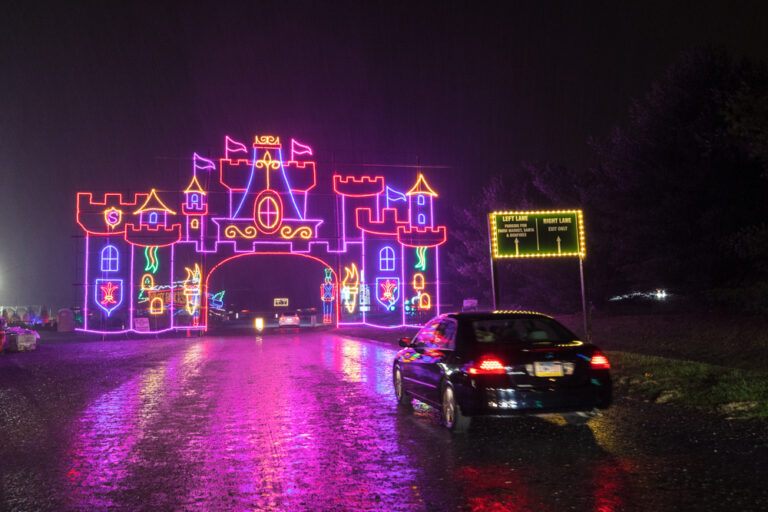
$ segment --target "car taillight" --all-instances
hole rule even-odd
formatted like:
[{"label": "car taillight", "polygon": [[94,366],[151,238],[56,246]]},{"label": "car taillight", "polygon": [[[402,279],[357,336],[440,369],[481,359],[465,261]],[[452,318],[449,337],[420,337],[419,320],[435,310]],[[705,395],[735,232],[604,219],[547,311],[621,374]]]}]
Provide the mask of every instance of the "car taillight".
[{"label": "car taillight", "polygon": [[610,364],[607,358],[603,354],[599,352],[595,352],[592,356],[590,362],[590,369],[597,370],[610,369]]},{"label": "car taillight", "polygon": [[479,374],[501,374],[505,373],[504,365],[500,361],[496,359],[483,359],[480,363],[473,366],[468,369],[469,373],[474,375]]}]

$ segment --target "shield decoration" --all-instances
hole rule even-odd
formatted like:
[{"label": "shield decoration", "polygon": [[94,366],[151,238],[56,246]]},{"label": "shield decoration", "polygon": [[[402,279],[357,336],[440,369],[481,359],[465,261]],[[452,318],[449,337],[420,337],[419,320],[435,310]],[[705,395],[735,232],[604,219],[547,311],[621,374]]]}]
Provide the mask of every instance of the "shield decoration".
[{"label": "shield decoration", "polygon": [[376,279],[376,295],[378,302],[388,310],[393,311],[393,309],[399,300],[400,294],[400,283],[399,278],[386,277],[384,278],[380,277]]},{"label": "shield decoration", "polygon": [[95,291],[94,295],[97,304],[108,316],[122,303],[123,293],[123,279],[95,279]]},{"label": "shield decoration", "polygon": [[103,212],[104,216],[105,222],[110,229],[114,229],[122,220],[122,211],[114,207],[111,207]]}]

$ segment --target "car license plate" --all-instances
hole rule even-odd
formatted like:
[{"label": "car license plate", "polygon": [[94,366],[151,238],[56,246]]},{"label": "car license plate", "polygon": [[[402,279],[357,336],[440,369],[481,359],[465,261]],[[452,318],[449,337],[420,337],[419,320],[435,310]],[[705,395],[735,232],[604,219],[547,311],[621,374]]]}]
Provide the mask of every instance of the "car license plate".
[{"label": "car license plate", "polygon": [[539,377],[556,377],[563,376],[563,370],[561,362],[535,362],[534,367],[535,375]]}]

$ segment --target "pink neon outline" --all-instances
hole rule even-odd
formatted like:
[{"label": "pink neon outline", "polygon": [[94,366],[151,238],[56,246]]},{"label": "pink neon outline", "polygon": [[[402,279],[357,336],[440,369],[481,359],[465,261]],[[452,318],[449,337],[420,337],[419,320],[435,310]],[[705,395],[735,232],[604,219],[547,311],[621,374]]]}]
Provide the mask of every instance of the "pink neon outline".
[{"label": "pink neon outline", "polygon": [[[196,172],[198,170],[206,170],[210,171],[216,168],[215,162],[209,159],[203,157],[194,152],[193,155],[193,172]],[[198,162],[202,162],[202,165],[199,165]]]},{"label": "pink neon outline", "polygon": [[[200,210],[192,210],[187,208],[187,202],[185,197],[185,200],[182,204],[182,214],[186,216],[204,216],[208,214],[208,203],[205,199],[205,193],[200,194],[204,209]],[[193,191],[184,191],[185,195],[189,193],[200,193]]]},{"label": "pink neon outline", "polygon": [[175,304],[174,289],[174,264],[175,244],[170,246],[170,268],[169,272],[170,286],[170,328],[173,329],[174,327],[174,308]]},{"label": "pink neon outline", "polygon": [[435,247],[435,266],[436,284],[435,282],[436,290],[435,292],[437,304],[436,305],[436,310],[438,316],[441,310],[440,305],[440,288],[441,290],[439,275],[439,247]]},{"label": "pink neon outline", "polygon": [[346,213],[345,196],[341,194],[341,212],[342,232],[343,252],[347,253],[346,252],[347,241],[346,240]]},{"label": "pink neon outline", "polygon": [[83,286],[84,288],[84,315],[83,324],[85,328],[87,328],[88,320],[88,293],[89,281],[88,277],[89,261],[89,235],[86,231],[85,240],[85,272],[84,270],[85,277]]},{"label": "pink neon outline", "polygon": [[[253,161],[246,159],[229,160],[227,159],[220,159],[219,172],[219,183],[229,191],[230,193],[235,192],[244,192],[247,188],[235,188],[231,187],[226,183],[224,181],[224,164],[227,163],[231,166],[237,166],[244,165],[248,167],[253,167],[255,164],[255,160]],[[231,206],[230,211],[231,213]],[[231,203],[231,197],[230,200]]]},{"label": "pink neon outline", "polygon": [[117,334],[124,334],[132,332],[139,334],[144,334],[149,335],[160,334],[176,330],[204,330],[203,326],[179,326],[175,328],[167,328],[155,331],[138,331],[134,329],[126,329],[113,331],[99,330],[93,330],[81,328],[76,328],[75,331],[85,332],[108,335]]},{"label": "pink neon outline", "polygon": [[244,144],[234,140],[227,135],[225,135],[225,157],[228,161],[230,158],[229,154],[243,152],[248,153],[246,146]]},{"label": "pink neon outline", "polygon": [[380,217],[383,217],[383,220],[371,220],[372,212],[370,208],[365,208],[361,207],[355,209],[355,222],[357,229],[372,234],[397,237],[397,230],[399,226],[408,226],[409,222],[398,220],[397,210],[393,208],[384,208]]},{"label": "pink neon outline", "polygon": [[[104,210],[110,207],[120,206],[125,208],[129,211],[133,209],[139,202],[145,200],[148,194],[134,194],[134,202],[123,202],[122,194],[118,193],[105,193],[103,196],[103,201],[94,201],[92,192],[78,192],[76,196],[76,221],[81,228],[87,233],[95,235],[104,235],[106,236],[124,233],[124,226],[121,230],[109,227],[104,231],[99,231],[88,229],[82,221],[82,215],[95,215],[98,213],[100,220],[99,224],[106,224],[103,214]],[[122,214],[121,221],[125,227],[125,214]],[[82,207],[86,205],[91,208],[87,209]],[[98,211],[90,211],[95,207]]]},{"label": "pink neon outline", "polygon": [[430,195],[430,227],[434,227],[434,214],[433,203],[433,199]]},{"label": "pink neon outline", "polygon": [[[401,296],[402,299],[401,304],[401,325],[405,325],[406,319],[406,313],[405,306],[406,298],[405,289],[401,289]],[[403,287],[405,282],[405,271],[406,263],[404,250],[404,246],[401,244],[401,265],[401,282]]]},{"label": "pink neon outline", "polygon": [[404,327],[420,327],[423,325],[415,324],[408,324],[386,325],[382,325],[374,324],[367,322],[341,322],[337,325],[341,327],[352,326],[358,326],[362,325],[376,328],[385,329],[396,329]]},{"label": "pink neon outline", "polygon": [[[142,224],[137,230],[134,224],[126,224],[126,228],[124,237],[126,242],[141,247],[149,247],[153,246],[164,247],[178,243],[181,239],[181,224],[175,223],[169,229],[159,224],[154,228]],[[135,236],[141,237],[141,233],[145,233],[170,236],[172,240],[161,243],[156,242],[146,243],[130,240]]]},{"label": "pink neon outline", "polygon": [[134,311],[135,311],[134,302],[134,251],[134,246],[130,244],[130,284],[129,295],[130,299],[129,310],[129,326],[132,330],[133,327]]},{"label": "pink neon outline", "polygon": [[199,224],[199,229],[200,235],[199,240],[195,240],[195,245],[198,252],[205,252],[205,231],[206,223],[201,218]]},{"label": "pink neon outline", "polygon": [[[436,247],[443,244],[447,241],[446,226],[438,226],[437,228],[429,227],[420,228],[415,226],[405,227],[399,226],[398,229],[397,239],[400,244],[409,247]],[[422,235],[425,239],[419,240]],[[416,238],[415,242],[412,240]]]},{"label": "pink neon outline", "polygon": [[312,148],[310,146],[302,144],[295,140],[296,139],[291,138],[291,161],[295,161],[295,155],[308,155],[312,156],[313,154]]},{"label": "pink neon outline", "polygon": [[[441,308],[439,245],[446,242],[446,226],[435,227],[433,198],[437,196],[421,173],[407,195],[387,187],[383,176],[366,176],[332,175],[334,191],[341,203],[340,219],[336,219],[342,234],[338,242],[319,239],[322,235],[319,229],[326,219],[307,219],[308,192],[317,185],[317,164],[310,160],[296,160],[297,156],[312,155],[312,148],[292,140],[291,160],[284,162],[280,159],[284,173],[289,173],[290,169],[311,171],[311,175],[286,180],[286,192],[277,192],[281,203],[284,193],[302,202],[295,204],[299,218],[283,218],[276,226],[275,234],[283,224],[295,227],[316,224],[311,239],[276,239],[274,233],[251,241],[222,239],[222,223],[236,220],[224,217],[213,218],[215,229],[209,247],[206,242],[209,205],[204,199],[205,211],[186,210],[186,200],[182,208],[186,236],[182,239],[182,223],[172,223],[168,228],[168,208],[163,204],[148,204],[153,194],[135,194],[133,202],[126,202],[120,194],[105,194],[95,201],[91,192],[82,192],[77,195],[77,221],[86,234],[86,265],[83,301],[85,331],[93,332],[88,327],[90,272],[90,236],[105,236],[120,235],[131,247],[131,262],[129,316],[130,328],[124,331],[104,331],[105,333],[132,332],[135,309],[134,277],[135,247],[159,246],[171,248],[171,280],[175,269],[175,243],[193,243],[196,254],[214,254],[231,247],[234,254],[220,261],[214,268],[233,258],[256,254],[290,254],[312,258],[328,267],[324,260],[309,253],[320,251],[329,257],[334,254],[350,254],[351,247],[359,244],[362,257],[360,264],[360,285],[368,285],[366,233],[389,238],[388,244],[400,243],[401,249],[401,266],[400,287],[404,287],[406,270],[405,247],[435,247],[435,309],[439,312]],[[143,202],[143,210],[163,210],[163,224],[152,228],[131,223],[125,214],[117,231],[108,227],[103,219],[91,223],[98,212],[103,217],[104,209],[96,206],[130,209]],[[225,158],[220,159],[219,182],[228,192],[230,211],[234,190],[223,182],[223,168],[227,165],[253,164],[247,158],[231,160],[230,153],[247,153],[246,145],[225,136]],[[411,200],[414,195],[430,195],[429,203],[418,208],[420,213],[429,208],[429,228],[413,226],[411,216],[414,210]],[[355,313],[363,322],[341,322],[341,299],[335,301],[337,325],[366,325],[389,328],[368,322],[369,312]],[[193,152],[193,180],[198,169],[213,171],[216,163]],[[346,197],[367,198],[371,207],[356,207],[348,211]],[[151,332],[163,332],[180,329],[207,329],[207,325],[177,326],[172,313],[169,328]],[[400,221],[400,207],[390,208],[390,204],[407,198],[408,221]],[[401,290],[401,325],[406,325],[405,290]],[[200,217],[197,237],[190,232],[190,220]],[[158,237],[162,240],[136,240],[137,235]],[[353,216],[354,224],[347,233],[348,215]],[[206,316],[202,321],[207,324],[208,299],[206,295]],[[382,204],[380,194],[387,192],[386,201]],[[89,230],[85,224],[94,224],[95,230]],[[175,302],[171,306],[175,314]]]},{"label": "pink neon outline", "polygon": [[[337,174],[333,174],[333,187],[335,192],[339,195],[353,197],[371,197],[382,193],[384,189],[384,176],[379,176],[372,177],[370,176],[363,176],[359,177],[351,176],[344,176]],[[341,192],[338,186],[363,189],[359,192]]]},{"label": "pink neon outline", "polygon": [[413,214],[412,201],[412,197],[408,195],[408,224],[409,226],[413,226],[415,224]]},{"label": "pink neon outline", "polygon": [[[365,240],[365,233],[361,232],[361,255],[359,276],[358,283],[358,294],[356,298],[357,304],[357,309],[360,310],[361,307],[360,302],[363,297],[366,284],[365,280],[366,268],[365,247],[366,249]],[[367,311],[358,311],[362,314],[362,321],[366,322],[366,315]],[[370,301],[370,295],[368,300]],[[370,309],[370,302],[369,306]]]},{"label": "pink neon outline", "polygon": [[294,193],[302,193],[306,194],[310,190],[316,187],[317,182],[316,169],[316,163],[313,161],[299,161],[291,160],[283,163],[283,168],[286,169],[294,168],[299,169],[304,169],[310,166],[313,174],[312,184],[305,189],[301,188],[296,188],[291,186],[290,190]]}]

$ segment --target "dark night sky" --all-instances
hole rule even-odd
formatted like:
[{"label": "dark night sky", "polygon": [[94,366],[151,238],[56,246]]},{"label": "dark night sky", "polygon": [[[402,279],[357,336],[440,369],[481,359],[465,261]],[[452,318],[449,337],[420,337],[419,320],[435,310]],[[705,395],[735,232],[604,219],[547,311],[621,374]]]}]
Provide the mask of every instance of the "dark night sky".
[{"label": "dark night sky", "polygon": [[763,2],[574,2],[484,3],[410,2],[274,2],[4,2],[0,23],[0,304],[75,305],[77,228],[73,215],[76,190],[117,191],[177,190],[188,181],[192,151],[218,157],[224,133],[248,141],[256,133],[298,138],[316,148],[320,180],[330,180],[333,164],[424,164],[444,167],[431,173],[434,187],[444,192],[445,203],[463,201],[459,191],[475,191],[490,173],[506,171],[522,160],[546,160],[570,166],[589,166],[588,136],[604,136],[625,117],[630,100],[642,94],[681,52],[706,43],[724,45],[733,55],[765,60],[768,55],[768,19]]}]

